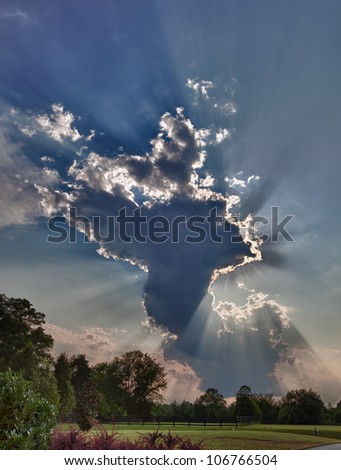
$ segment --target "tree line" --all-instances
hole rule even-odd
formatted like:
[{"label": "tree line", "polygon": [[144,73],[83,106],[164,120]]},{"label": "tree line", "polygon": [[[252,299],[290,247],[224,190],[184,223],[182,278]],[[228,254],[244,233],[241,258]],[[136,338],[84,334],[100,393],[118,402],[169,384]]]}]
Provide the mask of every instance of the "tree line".
[{"label": "tree line", "polygon": [[243,385],[236,394],[234,403],[228,405],[217,389],[210,388],[192,403],[187,401],[167,403],[163,403],[163,392],[167,386],[165,370],[151,355],[138,350],[126,352],[109,362],[104,362],[91,366],[84,354],[69,356],[65,353],[54,359],[51,353],[54,342],[52,337],[44,331],[45,315],[37,311],[27,299],[11,298],[0,294],[0,414],[6,412],[5,408],[13,405],[9,391],[16,387],[18,401],[28,386],[32,392],[34,400],[43,399],[45,404],[42,408],[46,411],[46,403],[51,404],[60,421],[72,416],[82,430],[90,429],[95,420],[102,417],[112,417],[120,415],[137,416],[160,416],[193,420],[225,417],[235,421],[238,416],[254,416],[264,423],[310,424],[335,423],[341,424],[341,401],[334,407],[325,405],[319,395],[311,389],[291,390],[278,402],[272,394],[253,394],[249,386]]}]

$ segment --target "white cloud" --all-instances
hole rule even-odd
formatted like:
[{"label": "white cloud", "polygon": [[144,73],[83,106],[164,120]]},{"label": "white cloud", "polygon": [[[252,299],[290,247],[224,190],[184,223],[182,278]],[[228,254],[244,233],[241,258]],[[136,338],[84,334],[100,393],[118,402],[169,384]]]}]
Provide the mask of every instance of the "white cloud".
[{"label": "white cloud", "polygon": [[222,111],[227,115],[232,115],[236,113],[237,111],[237,107],[235,103],[231,101],[222,101],[214,103],[214,108],[218,109]]},{"label": "white cloud", "polygon": [[53,104],[51,108],[52,108],[52,112],[50,115],[46,114],[38,115],[35,120],[39,126],[40,130],[56,141],[62,142],[64,138],[68,138],[75,142],[82,138],[77,129],[71,126],[75,120],[74,115],[68,111],[64,111],[64,106],[60,104]]},{"label": "white cloud", "polygon": [[[196,130],[191,121],[183,116],[183,108],[178,108],[176,116],[166,113],[160,119],[160,132],[151,142],[152,147],[150,153],[144,156],[132,155],[121,155],[115,158],[103,157],[91,151],[86,161],[79,163],[75,161],[69,170],[69,175],[79,182],[83,182],[93,189],[99,189],[108,193],[113,194],[120,191],[129,201],[135,201],[134,189],[138,190],[147,199],[149,204],[169,201],[173,196],[194,194],[195,189],[191,182],[196,169],[202,168],[205,162],[206,154],[204,148],[207,144],[206,139],[210,138],[210,131],[204,129]],[[207,179],[205,185],[209,184]]]},{"label": "white cloud", "polygon": [[196,79],[187,79],[186,86],[194,91],[196,99],[197,98],[202,97],[203,99],[208,100],[209,98],[208,94],[208,90],[215,87],[214,83],[212,81],[206,80],[201,80],[198,78],[194,78]]},{"label": "white cloud", "polygon": [[215,139],[217,144],[219,144],[223,142],[225,140],[227,140],[231,138],[231,133],[228,129],[224,128],[219,128],[216,133]]},{"label": "white cloud", "polygon": [[281,388],[283,393],[292,389],[311,388],[318,393],[325,402],[337,403],[341,398],[341,388],[339,378],[341,374],[340,360],[341,354],[339,350],[322,350],[317,353],[308,348],[294,348],[289,349],[275,366],[274,371],[274,376]]},{"label": "white cloud", "polygon": [[54,163],[55,161],[56,160],[52,157],[47,156],[43,156],[39,159],[42,161],[48,163]]},{"label": "white cloud", "polygon": [[23,225],[35,223],[35,218],[44,214],[40,205],[40,198],[34,183],[38,180],[43,184],[47,185],[52,188],[58,182],[59,176],[56,171],[43,169],[38,167],[25,156],[20,146],[12,141],[9,137],[5,127],[0,127],[0,185],[1,189],[0,200],[0,228],[12,225]]},{"label": "white cloud", "polygon": [[[205,104],[206,103],[212,108],[221,111],[224,115],[229,116],[234,115],[237,111],[237,107],[234,101],[237,80],[235,78],[231,78],[230,82],[222,88],[221,84],[206,80],[202,80],[198,78],[187,78],[186,87],[191,89],[194,93],[194,104],[198,105],[201,98]],[[208,90],[212,90],[209,95]]]},{"label": "white cloud", "polygon": [[170,402],[175,400],[180,402],[184,400],[193,402],[197,398],[203,393],[201,386],[203,381],[198,377],[196,373],[188,363],[166,358],[164,356],[164,352],[160,351],[159,353],[154,354],[155,359],[164,367],[167,375],[167,388],[164,393],[165,402]]},{"label": "white cloud", "polygon": [[36,130],[33,129],[28,126],[19,126],[19,130],[25,135],[29,137],[32,137],[37,134]]},{"label": "white cloud", "polygon": [[99,362],[111,361],[116,355],[120,354],[120,338],[128,333],[126,330],[113,328],[107,329],[96,327],[82,327],[78,332],[48,323],[44,327],[46,332],[54,338],[55,343],[53,352],[55,356],[65,352],[71,355],[85,354],[91,364],[95,364]]},{"label": "white cloud", "polygon": [[94,129],[91,129],[89,134],[85,139],[85,141],[89,142],[95,137],[96,133]]},{"label": "white cloud", "polygon": [[224,331],[231,333],[235,333],[245,328],[258,331],[261,327],[271,346],[275,346],[282,341],[282,335],[284,330],[288,329],[290,325],[289,318],[289,310],[288,308],[269,298],[269,295],[261,292],[257,292],[253,290],[248,290],[244,284],[239,283],[238,287],[248,292],[247,298],[244,304],[238,306],[235,302],[225,301],[218,301],[217,303],[213,292],[213,308],[222,320],[224,327]]}]

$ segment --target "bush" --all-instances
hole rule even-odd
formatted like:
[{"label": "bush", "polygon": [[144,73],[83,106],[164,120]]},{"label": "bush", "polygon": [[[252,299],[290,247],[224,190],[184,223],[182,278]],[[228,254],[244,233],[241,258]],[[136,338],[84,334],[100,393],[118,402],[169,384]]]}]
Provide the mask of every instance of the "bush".
[{"label": "bush", "polygon": [[71,428],[66,431],[56,428],[52,433],[50,439],[50,444],[49,448],[52,450],[84,450],[89,449],[89,445],[87,440],[85,434],[75,428]]},{"label": "bush", "polygon": [[201,440],[199,443],[195,443],[189,439],[184,439],[179,436],[173,435],[170,431],[168,434],[164,434],[158,431],[154,431],[156,432],[146,434],[141,436],[137,443],[137,449],[154,450],[172,450],[176,449],[187,450],[198,450],[203,449]]},{"label": "bush", "polygon": [[166,450],[181,449],[190,450],[203,449],[202,443],[194,443],[189,439],[183,439],[177,435],[173,435],[169,432],[167,435],[157,431],[140,436],[137,442],[132,442],[128,439],[119,439],[118,434],[114,431],[109,434],[103,427],[98,426],[95,434],[90,435],[82,432],[74,428],[64,431],[57,429],[52,433],[50,441],[50,449],[53,450]]},{"label": "bush", "polygon": [[49,442],[49,435],[56,422],[56,408],[47,401],[39,396],[33,389],[31,383],[25,380],[20,373],[14,373],[10,370],[5,373],[0,373],[0,449],[47,449]]}]

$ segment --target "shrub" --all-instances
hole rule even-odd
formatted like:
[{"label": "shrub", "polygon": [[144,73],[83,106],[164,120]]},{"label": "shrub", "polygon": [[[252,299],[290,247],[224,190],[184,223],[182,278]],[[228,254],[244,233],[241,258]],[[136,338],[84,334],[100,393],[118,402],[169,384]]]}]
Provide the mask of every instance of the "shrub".
[{"label": "shrub", "polygon": [[99,425],[98,424],[95,434],[90,438],[89,445],[92,450],[128,450],[137,449],[137,445],[133,442],[129,441],[129,439],[119,439],[118,434],[114,430],[109,434],[106,429]]},{"label": "shrub", "polygon": [[176,435],[172,435],[169,431],[168,435],[158,431],[140,436],[137,442],[132,442],[128,439],[119,439],[118,434],[114,431],[109,434],[103,427],[98,426],[95,434],[86,434],[74,428],[64,431],[57,429],[52,433],[50,441],[50,449],[53,450],[141,450],[168,450],[179,449],[192,450],[203,449],[202,442],[198,443],[194,443],[189,439],[183,439]]},{"label": "shrub", "polygon": [[190,439],[182,439],[180,436],[174,435],[169,431],[168,434],[164,434],[158,431],[153,431],[155,432],[145,434],[140,437],[137,443],[137,449],[154,450],[172,450],[176,449],[185,450],[198,450],[203,449],[202,442],[201,440],[199,443],[195,443]]},{"label": "shrub", "polygon": [[49,448],[52,450],[85,450],[90,448],[89,444],[84,433],[75,428],[71,428],[66,431],[56,428],[51,435],[50,440],[50,444]]},{"label": "shrub", "polygon": [[31,383],[25,380],[20,373],[14,373],[10,370],[4,373],[0,373],[0,449],[46,449],[48,446],[50,432],[56,421],[56,410],[54,406],[35,392],[32,387]]}]

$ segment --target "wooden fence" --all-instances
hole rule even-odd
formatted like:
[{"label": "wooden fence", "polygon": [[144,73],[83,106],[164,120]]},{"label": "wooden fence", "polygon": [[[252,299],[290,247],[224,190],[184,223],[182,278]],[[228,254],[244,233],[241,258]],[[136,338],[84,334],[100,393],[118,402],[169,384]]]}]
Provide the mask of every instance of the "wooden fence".
[{"label": "wooden fence", "polygon": [[[235,421],[225,417],[203,418],[205,417],[191,418],[178,417],[152,416],[117,416],[113,417],[97,417],[96,420],[101,424],[107,424],[118,425],[122,424],[129,425],[140,425],[144,426],[150,424],[154,424],[159,427],[164,426],[189,426],[187,427],[196,426],[202,426],[206,427],[210,426],[229,427],[238,427],[253,424],[259,422],[259,418],[252,416],[238,416]],[[63,422],[74,423],[75,421],[74,417],[70,417],[63,420]]]}]

